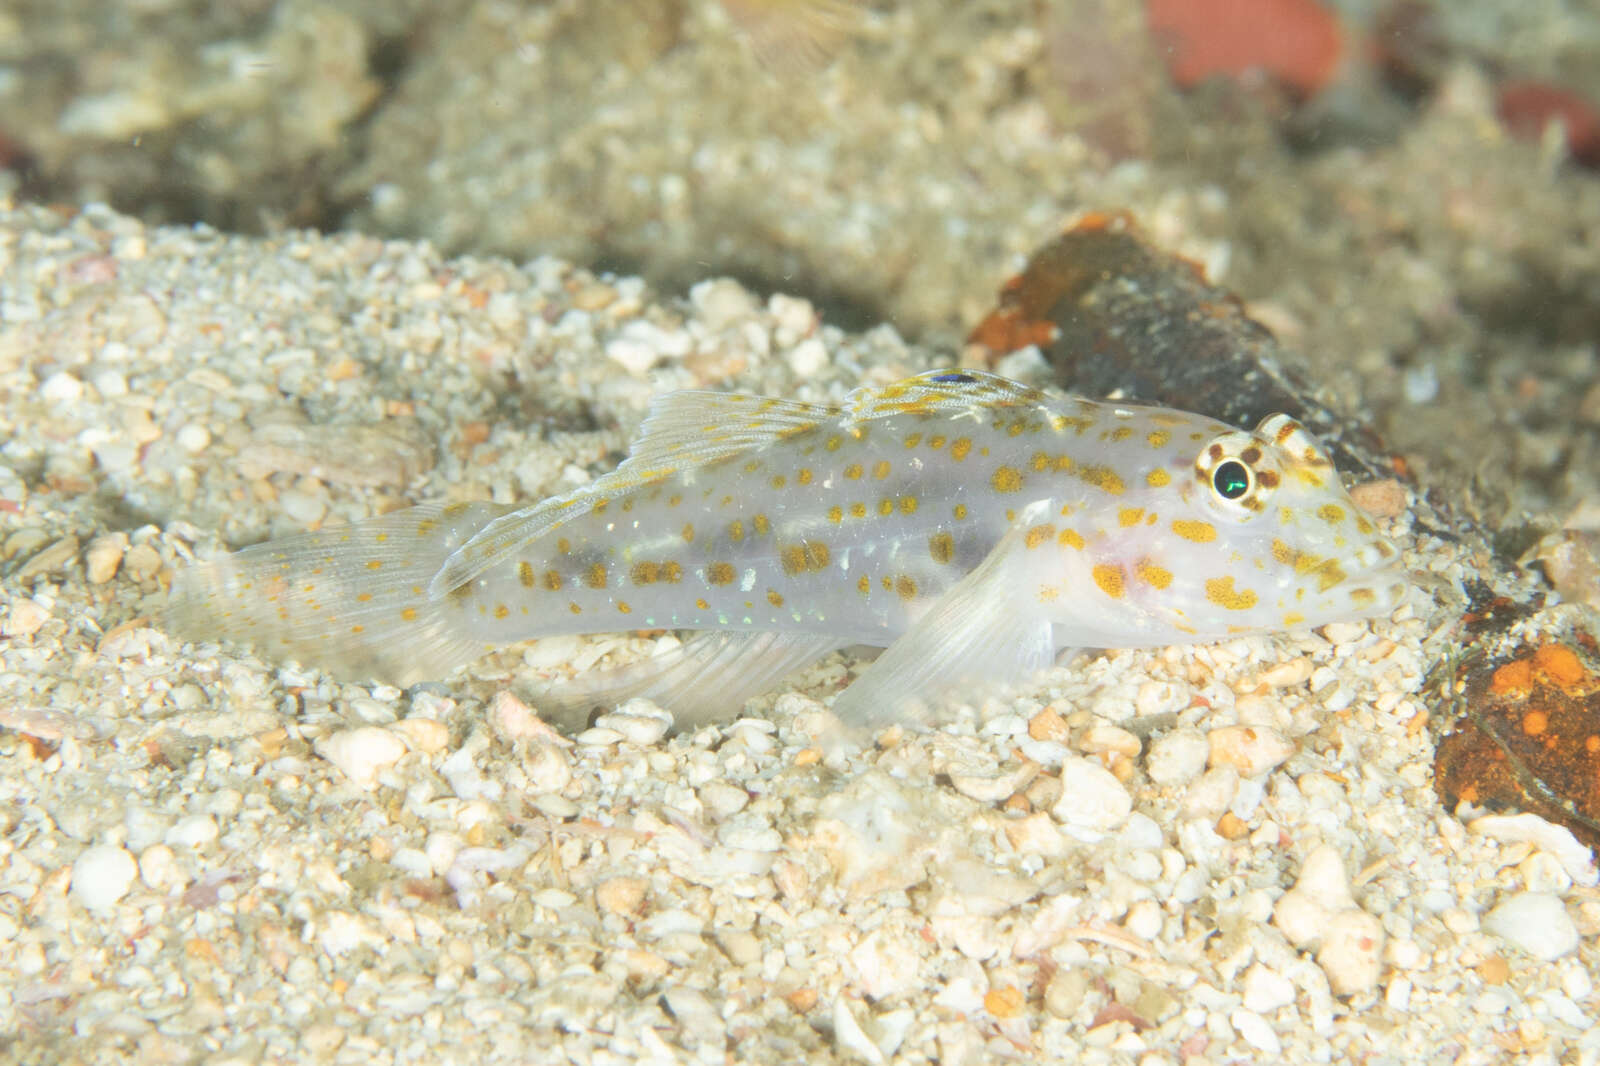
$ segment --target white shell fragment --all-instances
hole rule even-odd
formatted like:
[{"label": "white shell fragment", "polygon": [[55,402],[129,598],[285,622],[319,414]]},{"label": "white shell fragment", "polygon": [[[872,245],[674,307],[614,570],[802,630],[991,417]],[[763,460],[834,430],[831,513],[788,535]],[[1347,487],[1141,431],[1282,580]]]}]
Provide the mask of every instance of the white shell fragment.
[{"label": "white shell fragment", "polygon": [[1577,927],[1560,897],[1550,893],[1523,891],[1510,896],[1495,906],[1483,919],[1483,930],[1541,961],[1552,961],[1577,950],[1580,938]]},{"label": "white shell fragment", "polygon": [[1210,764],[1214,766],[1232,766],[1242,777],[1249,778],[1263,775],[1282,763],[1295,752],[1295,745],[1276,730],[1260,726],[1235,725],[1212,730],[1208,735]]},{"label": "white shell fragment", "polygon": [[138,865],[131,854],[119,845],[106,844],[90,847],[80,854],[71,867],[70,892],[73,898],[90,910],[102,910],[115,904],[126,895],[139,873]]},{"label": "white shell fragment", "polygon": [[626,741],[642,746],[649,746],[658,743],[670,730],[673,723],[673,715],[648,699],[636,698],[625,702],[614,711],[600,716],[596,720],[596,728],[612,730]]},{"label": "white shell fragment", "polygon": [[314,750],[334,765],[353,783],[363,788],[372,786],[381,772],[394,765],[407,751],[405,742],[389,729],[373,726],[367,726],[335,733],[316,742]]},{"label": "white shell fragment", "polygon": [[1071,758],[1064,762],[1060,777],[1063,792],[1051,812],[1067,832],[1085,841],[1097,840],[1121,826],[1132,811],[1132,797],[1120,781],[1100,763],[1086,758]]},{"label": "white shell fragment", "polygon": [[1356,905],[1341,856],[1333,846],[1321,845],[1305,858],[1295,887],[1278,900],[1273,912],[1273,921],[1294,946],[1315,948],[1317,961],[1336,994],[1347,997],[1375,989],[1381,975],[1385,936],[1382,923]]}]

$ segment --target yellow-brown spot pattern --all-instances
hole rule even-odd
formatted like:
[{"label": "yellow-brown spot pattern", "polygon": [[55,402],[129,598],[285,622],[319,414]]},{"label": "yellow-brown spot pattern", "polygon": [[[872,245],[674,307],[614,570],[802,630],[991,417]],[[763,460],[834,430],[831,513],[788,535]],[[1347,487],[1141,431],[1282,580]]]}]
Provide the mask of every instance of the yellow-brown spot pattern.
[{"label": "yellow-brown spot pattern", "polygon": [[1198,543],[1207,543],[1217,540],[1217,530],[1211,523],[1199,520],[1189,520],[1179,519],[1172,522],[1172,530],[1182,538]]},{"label": "yellow-brown spot pattern", "polygon": [[1257,593],[1250,589],[1236,588],[1233,576],[1209,579],[1205,583],[1205,593],[1208,601],[1227,610],[1247,610],[1253,608],[1260,601]]},{"label": "yellow-brown spot pattern", "polygon": [[1020,490],[1023,482],[1022,473],[1015,468],[1008,465],[1002,465],[995,470],[991,478],[991,486],[998,493],[1012,493]]},{"label": "yellow-brown spot pattern", "polygon": [[1091,575],[1095,583],[1106,596],[1116,599],[1122,598],[1125,593],[1125,580],[1122,567],[1111,564],[1097,564],[1092,568]]}]

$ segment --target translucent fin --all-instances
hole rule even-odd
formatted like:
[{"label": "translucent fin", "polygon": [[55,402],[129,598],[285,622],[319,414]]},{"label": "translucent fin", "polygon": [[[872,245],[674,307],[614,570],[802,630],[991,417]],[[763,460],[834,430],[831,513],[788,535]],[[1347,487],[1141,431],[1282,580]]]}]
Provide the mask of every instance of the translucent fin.
[{"label": "translucent fin", "polygon": [[814,427],[839,415],[837,408],[746,394],[696,390],[668,393],[655,399],[626,460],[608,478],[627,473],[641,482],[736,455]]},{"label": "translucent fin", "polygon": [[1026,511],[1018,526],[1007,533],[976,568],[944,592],[912,626],[835,699],[832,710],[845,726],[874,732],[895,723],[916,727],[926,726],[939,705],[963,697],[977,695],[1001,682],[1024,680],[1053,664],[1055,655],[1049,618],[1035,603],[1031,609],[1022,590],[1038,585],[1025,574],[1023,532],[1029,515]]},{"label": "translucent fin", "polygon": [[350,679],[378,679],[401,686],[440,678],[489,650],[458,624],[455,603],[428,595],[429,583],[451,553],[504,509],[487,503],[449,506],[420,506],[340,527],[277,539],[185,568],[176,578],[166,618],[172,632],[191,640],[229,639],[247,644],[270,656],[293,659]]},{"label": "translucent fin", "polygon": [[1047,396],[1038,390],[997,375],[975,370],[956,369],[929,371],[886,386],[858,388],[846,397],[844,409],[848,425],[904,413],[942,414],[955,415],[976,410],[991,411],[996,408],[1035,407],[1047,402]]},{"label": "translucent fin", "polygon": [[717,631],[698,634],[679,647],[654,658],[606,672],[594,678],[554,685],[529,695],[543,717],[566,731],[584,728],[594,707],[609,708],[634,697],[645,697],[673,713],[676,728],[684,730],[735,717],[748,700],[767,691],[792,672],[843,645],[837,638],[822,635],[766,632],[750,633]]},{"label": "translucent fin", "polygon": [[577,490],[510,513],[492,523],[456,551],[434,579],[432,592],[440,597],[471,582],[520,552],[532,541],[550,534],[572,515],[585,513],[594,501],[694,468],[725,459],[814,427],[839,413],[835,408],[744,394],[689,390],[656,397],[627,458],[616,469]]}]

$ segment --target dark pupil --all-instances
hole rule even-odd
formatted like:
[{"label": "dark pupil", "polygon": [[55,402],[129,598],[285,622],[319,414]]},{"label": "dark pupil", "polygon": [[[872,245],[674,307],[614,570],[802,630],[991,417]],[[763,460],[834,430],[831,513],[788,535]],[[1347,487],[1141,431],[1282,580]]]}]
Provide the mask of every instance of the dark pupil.
[{"label": "dark pupil", "polygon": [[1245,494],[1249,487],[1249,473],[1242,463],[1230,460],[1217,467],[1213,475],[1213,483],[1216,490],[1224,499],[1235,500]]},{"label": "dark pupil", "polygon": [[930,379],[934,382],[945,383],[972,383],[976,380],[972,376],[964,373],[954,372],[937,374]]}]

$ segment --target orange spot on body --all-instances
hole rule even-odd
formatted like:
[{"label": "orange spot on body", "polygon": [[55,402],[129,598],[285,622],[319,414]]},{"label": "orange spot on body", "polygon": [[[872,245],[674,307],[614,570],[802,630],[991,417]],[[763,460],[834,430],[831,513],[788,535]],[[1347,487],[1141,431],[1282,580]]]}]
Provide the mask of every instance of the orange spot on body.
[{"label": "orange spot on body", "polygon": [[1098,465],[1090,465],[1079,468],[1078,475],[1084,481],[1113,495],[1121,495],[1125,490],[1124,482],[1118,474],[1108,466]]},{"label": "orange spot on body", "polygon": [[1253,590],[1236,588],[1232,576],[1210,579],[1205,582],[1206,597],[1209,602],[1228,610],[1248,610],[1258,603],[1259,597]]},{"label": "orange spot on body", "polygon": [[1197,520],[1181,520],[1173,520],[1172,530],[1184,539],[1199,543],[1213,542],[1217,537],[1217,531],[1214,525],[1208,522]]},{"label": "orange spot on body", "polygon": [[991,478],[991,486],[998,493],[1009,493],[1019,491],[1022,486],[1022,474],[1016,468],[1009,466],[1000,466],[994,472]]},{"label": "orange spot on body", "polygon": [[1141,561],[1136,567],[1136,575],[1147,584],[1157,589],[1165,589],[1171,585],[1173,578],[1172,572],[1154,563],[1147,561]]},{"label": "orange spot on body", "polygon": [[1091,572],[1093,580],[1103,593],[1112,598],[1119,599],[1125,595],[1125,583],[1124,574],[1120,566],[1109,564],[1098,564],[1093,567]]}]

